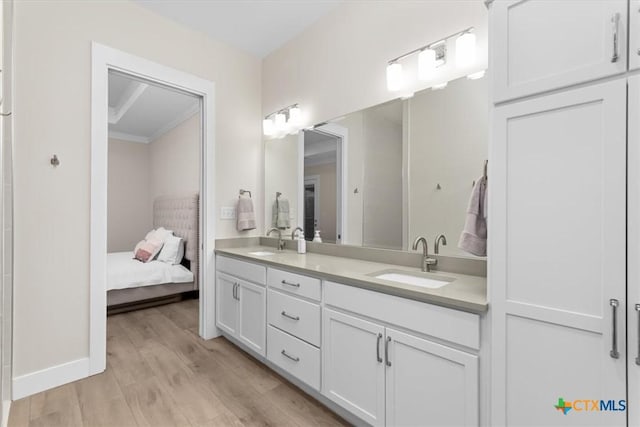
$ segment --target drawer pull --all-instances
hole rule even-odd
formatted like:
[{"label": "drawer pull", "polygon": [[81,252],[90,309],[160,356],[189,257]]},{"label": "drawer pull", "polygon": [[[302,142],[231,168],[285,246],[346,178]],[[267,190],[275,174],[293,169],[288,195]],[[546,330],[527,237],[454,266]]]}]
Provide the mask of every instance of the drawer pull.
[{"label": "drawer pull", "polygon": [[386,366],[390,367],[391,366],[392,366],[391,362],[389,358],[389,344],[391,341],[392,340],[391,337],[387,337],[387,339],[385,343],[385,352]]},{"label": "drawer pull", "polygon": [[613,51],[612,53],[611,62],[614,63],[618,61],[619,57],[619,30],[620,14],[616,13],[611,17],[612,29]]},{"label": "drawer pull", "polygon": [[281,282],[282,284],[290,286],[299,288],[300,286],[300,284],[298,283],[287,282],[287,281],[283,279]]},{"label": "drawer pull", "polygon": [[609,303],[612,308],[612,344],[610,352],[610,357],[615,359],[619,359],[619,353],[617,349],[617,308],[620,302],[616,299],[610,299]]},{"label": "drawer pull", "polygon": [[382,335],[380,332],[377,337],[376,346],[376,348],[377,362],[382,363],[383,361],[383,360],[380,353],[380,345],[382,337]]},{"label": "drawer pull", "polygon": [[299,321],[300,319],[300,317],[298,316],[293,316],[286,313],[286,311],[282,311],[281,314],[283,316],[290,319],[295,321]]},{"label": "drawer pull", "polygon": [[635,309],[638,313],[638,351],[637,356],[635,360],[636,365],[640,365],[640,304],[635,304]]},{"label": "drawer pull", "polygon": [[289,355],[284,349],[283,349],[281,352],[282,355],[286,357],[295,362],[299,362],[301,358]]}]

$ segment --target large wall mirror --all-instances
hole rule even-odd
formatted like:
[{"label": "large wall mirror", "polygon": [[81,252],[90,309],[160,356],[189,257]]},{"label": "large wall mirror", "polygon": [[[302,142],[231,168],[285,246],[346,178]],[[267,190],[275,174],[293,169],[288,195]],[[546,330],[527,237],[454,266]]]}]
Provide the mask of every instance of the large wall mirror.
[{"label": "large wall mirror", "polygon": [[432,251],[435,238],[441,234],[446,236],[447,246],[440,245],[440,255],[474,256],[458,248],[457,243],[464,226],[470,196],[475,182],[483,173],[488,151],[488,79],[461,78],[450,82],[445,88],[437,90],[426,89],[405,100],[395,100],[329,120],[324,124],[284,138],[265,140],[265,156],[266,224],[275,224],[278,206],[289,208],[279,214],[288,220],[275,225],[289,232],[298,225],[304,229],[306,238],[311,240],[318,229],[324,242],[403,250],[408,250],[414,238],[419,235],[426,236]]}]

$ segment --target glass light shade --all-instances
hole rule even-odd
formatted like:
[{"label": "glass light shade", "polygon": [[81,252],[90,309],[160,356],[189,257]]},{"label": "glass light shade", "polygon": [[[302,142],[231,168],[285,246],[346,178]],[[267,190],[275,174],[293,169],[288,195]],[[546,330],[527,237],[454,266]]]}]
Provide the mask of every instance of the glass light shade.
[{"label": "glass light shade", "polygon": [[290,126],[297,128],[301,123],[301,111],[299,107],[293,107],[289,109],[289,122]]},{"label": "glass light shade", "polygon": [[419,53],[418,58],[418,73],[419,79],[424,81],[429,79],[433,76],[436,66],[436,54],[435,50],[431,49],[425,49]]},{"label": "glass light shade", "polygon": [[273,136],[275,132],[274,123],[274,121],[268,118],[263,120],[263,134],[266,136]]},{"label": "glass light shade", "polygon": [[467,32],[459,36],[456,40],[456,63],[458,67],[465,67],[471,65],[475,62],[476,56],[476,38],[475,34]]},{"label": "glass light shade", "polygon": [[282,132],[286,131],[286,118],[285,114],[281,113],[277,113],[275,116],[275,131],[278,132]]},{"label": "glass light shade", "polygon": [[467,79],[472,80],[474,80],[482,78],[485,76],[485,70],[481,70],[481,71],[467,75]]},{"label": "glass light shade", "polygon": [[390,91],[396,91],[400,90],[403,86],[403,80],[402,65],[399,63],[392,63],[387,66],[386,72],[387,82],[387,89]]}]

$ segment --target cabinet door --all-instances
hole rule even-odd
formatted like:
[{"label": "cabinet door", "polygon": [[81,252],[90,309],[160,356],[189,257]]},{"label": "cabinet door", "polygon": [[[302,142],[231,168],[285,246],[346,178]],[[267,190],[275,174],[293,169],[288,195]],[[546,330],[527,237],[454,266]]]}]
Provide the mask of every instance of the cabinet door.
[{"label": "cabinet door", "polygon": [[626,45],[627,0],[586,1],[564,0],[510,0],[493,2],[491,8],[491,35],[492,50],[491,73],[493,77],[494,101],[498,102],[559,88],[623,72],[627,69]]},{"label": "cabinet door", "polygon": [[640,68],[640,0],[630,0],[629,31],[629,68],[632,70]]},{"label": "cabinet door", "polygon": [[237,301],[234,296],[234,291],[238,280],[231,276],[218,272],[216,275],[216,326],[228,333],[235,336],[237,329],[237,314],[238,308]]},{"label": "cabinet door", "polygon": [[266,293],[264,287],[255,285],[238,279],[239,286],[237,292],[237,298],[239,299],[238,334],[238,339],[262,356],[266,355],[265,347],[266,325]]},{"label": "cabinet door", "polygon": [[629,426],[640,426],[640,76],[629,77],[628,134],[628,220],[627,227],[628,236],[627,271],[628,277],[627,300],[628,352],[628,408]]},{"label": "cabinet door", "polygon": [[389,345],[386,382],[386,424],[392,426],[477,426],[479,421],[479,396],[478,358],[479,357],[388,328],[386,334]]},{"label": "cabinet door", "polygon": [[[621,411],[587,411],[579,405],[565,414],[553,406],[579,399],[626,400],[625,325],[626,235],[626,82],[625,78],[496,108],[494,112],[493,144],[490,155],[490,252],[488,257],[491,284],[490,291],[492,326],[492,425],[625,425],[626,414]],[[618,300],[618,307],[611,306],[611,300]]]},{"label": "cabinet door", "polygon": [[323,360],[322,370],[323,374],[322,390],[325,396],[374,426],[382,426],[385,422],[385,395],[384,342],[384,330],[383,326],[325,308],[323,312],[323,344],[322,348]]}]

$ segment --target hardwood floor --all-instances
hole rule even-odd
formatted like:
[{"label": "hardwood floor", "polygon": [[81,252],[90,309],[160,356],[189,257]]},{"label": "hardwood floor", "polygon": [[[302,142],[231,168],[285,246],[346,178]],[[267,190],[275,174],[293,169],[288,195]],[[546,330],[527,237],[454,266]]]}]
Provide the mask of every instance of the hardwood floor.
[{"label": "hardwood floor", "polygon": [[204,342],[197,336],[198,314],[197,299],[109,317],[107,323],[107,370],[103,373],[13,402],[10,413],[9,426],[211,426],[286,426],[347,425],[344,421],[287,381],[237,348],[223,337]]}]

